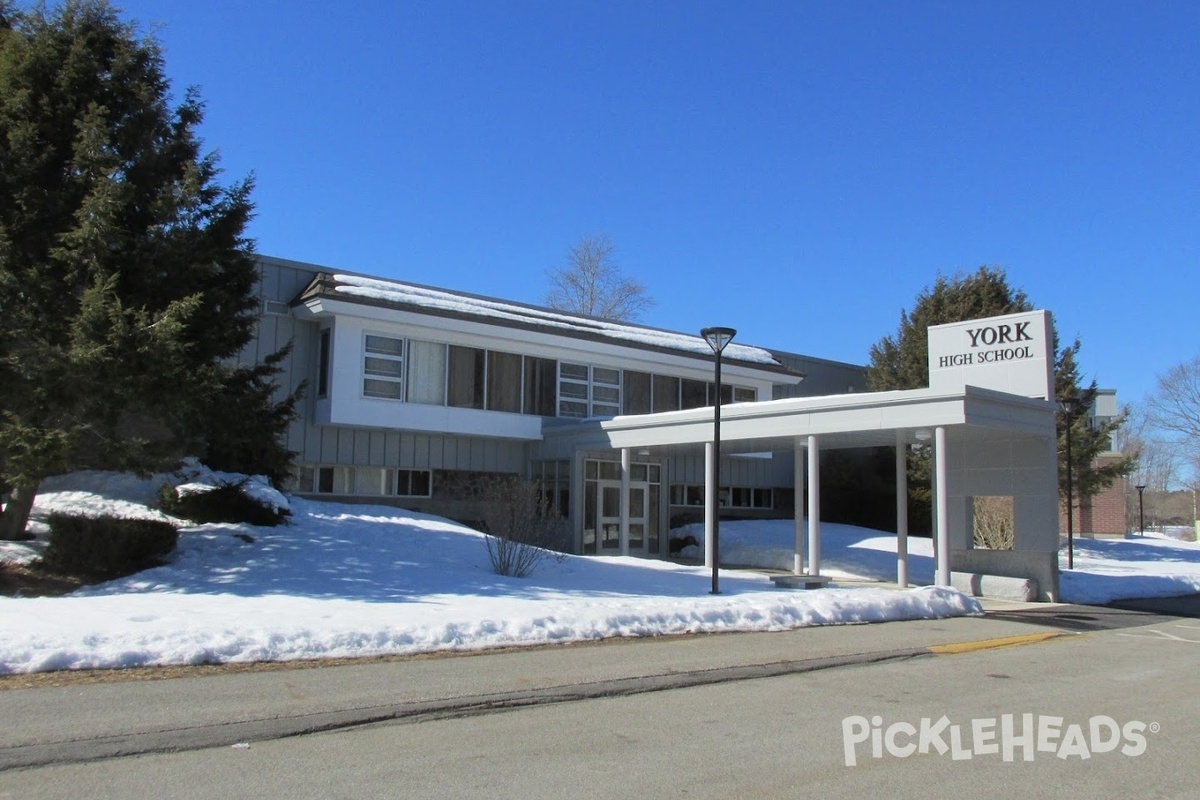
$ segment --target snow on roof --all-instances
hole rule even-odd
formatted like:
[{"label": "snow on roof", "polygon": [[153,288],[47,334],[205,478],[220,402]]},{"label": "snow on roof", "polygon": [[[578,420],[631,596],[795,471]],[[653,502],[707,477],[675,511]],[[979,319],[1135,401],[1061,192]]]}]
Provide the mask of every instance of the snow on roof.
[{"label": "snow on roof", "polygon": [[[711,357],[712,352],[703,337],[571,314],[397,282],[338,273],[334,275],[335,291],[342,294],[463,314],[488,317],[517,323],[534,324],[560,329],[568,333],[596,335],[643,345],[682,351]],[[779,366],[780,362],[768,351],[761,348],[732,343],[723,352],[724,357],[741,361]]]}]

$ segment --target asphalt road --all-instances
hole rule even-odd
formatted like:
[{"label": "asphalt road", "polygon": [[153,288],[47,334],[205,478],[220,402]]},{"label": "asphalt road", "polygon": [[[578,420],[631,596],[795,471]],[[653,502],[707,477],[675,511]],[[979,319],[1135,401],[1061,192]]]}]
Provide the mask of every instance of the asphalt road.
[{"label": "asphalt road", "polygon": [[[1192,693],[1200,624],[1190,619],[1091,607],[1048,606],[985,618],[810,629],[785,633],[695,637],[178,680],[0,691],[0,719],[11,721],[0,735],[0,798],[103,797],[670,797],[923,796],[1162,797],[1195,797],[1198,699]],[[1026,714],[1048,745],[1026,761],[1019,741],[1010,761],[987,744],[1000,739],[1003,715],[1011,715],[1019,737]],[[905,753],[905,744],[918,742],[922,721],[931,731],[925,752]],[[1109,751],[1111,723],[1121,732],[1116,749]],[[852,748],[855,764],[848,766],[847,741],[862,737]]]}]

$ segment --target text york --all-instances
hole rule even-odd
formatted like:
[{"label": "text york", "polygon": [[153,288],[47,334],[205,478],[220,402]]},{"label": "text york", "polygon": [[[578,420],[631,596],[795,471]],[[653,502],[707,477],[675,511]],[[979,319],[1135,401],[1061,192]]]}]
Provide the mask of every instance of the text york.
[{"label": "text york", "polygon": [[1033,337],[1028,332],[1029,321],[1016,323],[1012,325],[1008,324],[971,329],[966,331],[971,341],[971,347],[977,347],[981,344],[987,346],[1003,343],[1013,343],[1023,341],[1032,341]]}]

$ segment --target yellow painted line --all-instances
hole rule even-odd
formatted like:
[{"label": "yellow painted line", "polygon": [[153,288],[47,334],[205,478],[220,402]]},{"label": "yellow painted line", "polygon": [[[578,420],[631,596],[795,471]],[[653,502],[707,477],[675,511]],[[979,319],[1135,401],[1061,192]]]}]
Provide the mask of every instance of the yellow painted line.
[{"label": "yellow painted line", "polygon": [[1038,643],[1065,635],[1060,632],[1051,631],[1033,634],[1007,637],[967,642],[931,646],[927,649],[934,654],[945,655],[958,654]]}]

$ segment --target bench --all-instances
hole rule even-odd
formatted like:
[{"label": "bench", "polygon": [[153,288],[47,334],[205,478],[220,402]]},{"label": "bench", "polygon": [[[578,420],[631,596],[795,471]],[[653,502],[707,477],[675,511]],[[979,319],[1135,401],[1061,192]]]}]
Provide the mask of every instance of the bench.
[{"label": "bench", "polygon": [[805,589],[822,588],[830,582],[831,578],[827,576],[820,575],[794,574],[782,574],[769,576],[778,588],[796,588]]}]

